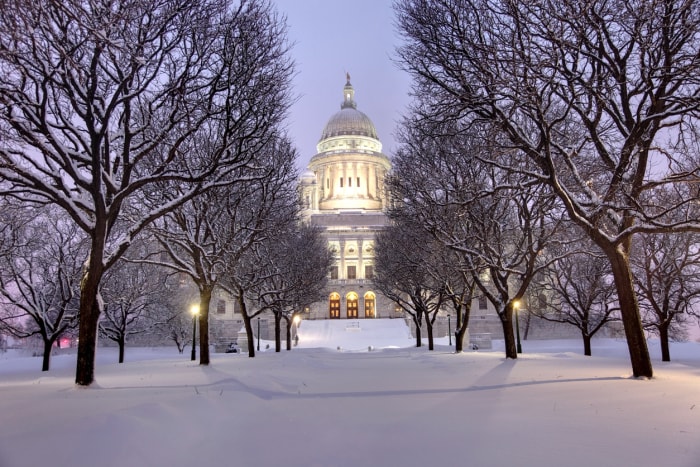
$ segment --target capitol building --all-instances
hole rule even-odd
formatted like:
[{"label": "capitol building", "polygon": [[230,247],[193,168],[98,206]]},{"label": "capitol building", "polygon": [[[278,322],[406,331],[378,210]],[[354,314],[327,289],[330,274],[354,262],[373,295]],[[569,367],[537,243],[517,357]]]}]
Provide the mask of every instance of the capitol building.
[{"label": "capitol building", "polygon": [[323,129],[314,155],[301,179],[301,199],[306,220],[322,228],[335,261],[331,269],[325,301],[315,303],[306,310],[303,319],[366,319],[402,317],[391,301],[374,289],[372,280],[374,268],[374,236],[388,223],[384,211],[387,201],[384,180],[391,167],[390,159],[384,154],[375,126],[367,115],[357,109],[354,90],[348,74],[343,90],[343,98],[339,111],[332,115]]},{"label": "capitol building", "polygon": [[[373,281],[375,237],[389,222],[385,214],[388,198],[384,182],[391,168],[391,161],[384,153],[375,127],[370,118],[358,109],[349,75],[342,90],[341,109],[330,117],[322,131],[316,150],[300,180],[299,189],[303,217],[306,221],[321,228],[334,258],[323,299],[302,310],[302,320],[353,320],[346,328],[365,328],[369,323],[361,325],[359,321],[381,318],[401,318],[415,334],[415,325],[395,304],[375,288]],[[215,306],[210,317],[210,331],[211,341],[222,345],[244,337],[243,321],[234,300],[219,290],[213,300]],[[486,335],[489,348],[491,336],[502,336],[502,325],[492,305],[488,303],[484,295],[473,298],[469,324],[471,340],[483,348]],[[538,319],[528,312],[523,324],[525,336],[535,338],[570,337],[571,329]],[[262,339],[273,339],[274,319],[264,314],[257,319],[257,329]],[[447,336],[450,331],[449,310],[442,310],[434,325],[435,336]]]}]

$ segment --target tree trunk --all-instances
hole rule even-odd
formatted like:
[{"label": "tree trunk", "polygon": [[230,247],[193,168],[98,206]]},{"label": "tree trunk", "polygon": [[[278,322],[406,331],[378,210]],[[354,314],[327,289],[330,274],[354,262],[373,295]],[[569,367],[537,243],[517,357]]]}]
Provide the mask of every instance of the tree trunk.
[{"label": "tree trunk", "polygon": [[420,322],[416,319],[414,317],[414,322],[416,329],[416,347],[421,347],[422,345],[422,340]]},{"label": "tree trunk", "polygon": [[653,371],[642,324],[637,299],[634,289],[628,254],[629,247],[625,250],[623,246],[603,248],[610,261],[618,295],[619,304],[634,376],[652,378]]},{"label": "tree trunk", "polygon": [[455,333],[455,353],[459,353],[463,352],[464,342],[465,330],[467,329],[463,329],[459,328]]},{"label": "tree trunk", "polygon": [[278,313],[274,313],[275,327],[275,352],[280,352],[281,350],[281,318],[279,314]]},{"label": "tree trunk", "polygon": [[120,364],[124,362],[125,344],[125,340],[123,336],[117,340],[119,351],[119,358],[118,363],[121,363]]},{"label": "tree trunk", "polygon": [[200,340],[199,344],[200,350],[200,365],[209,365],[210,361],[209,342],[209,329],[208,325],[209,309],[212,293],[212,287],[205,287],[200,289],[200,304],[198,322],[199,320],[199,336]]},{"label": "tree trunk", "polygon": [[428,337],[428,350],[432,351],[434,349],[433,328],[432,323],[430,319],[426,319],[426,325]]},{"label": "tree trunk", "polygon": [[243,298],[243,292],[239,288],[238,295],[238,302],[242,317],[243,317],[244,325],[246,331],[248,350],[249,358],[255,357],[255,338],[253,333],[251,317],[247,314],[247,307]]},{"label": "tree trunk", "polygon": [[671,361],[670,360],[669,330],[670,321],[663,321],[658,328],[659,332],[659,336],[662,355],[662,361],[667,362]]},{"label": "tree trunk", "polygon": [[98,332],[98,325],[101,312],[101,299],[99,295],[99,286],[102,276],[101,262],[102,258],[100,253],[99,263],[92,260],[92,253],[89,260],[88,270],[85,274],[81,283],[80,310],[76,371],[76,377],[75,381],[77,385],[88,386],[94,382],[95,357]]},{"label": "tree trunk", "polygon": [[43,343],[44,345],[44,350],[42,360],[42,371],[49,371],[50,365],[51,349],[52,351],[53,341],[51,340],[45,339]]},{"label": "tree trunk", "polygon": [[[459,353],[463,352],[464,348],[464,339],[467,333],[469,321],[469,307],[462,306],[458,311],[457,316],[457,328],[455,334],[455,352]],[[464,314],[461,308],[465,308]]]},{"label": "tree trunk", "polygon": [[287,351],[291,351],[291,320],[285,320],[286,324],[286,349]]},{"label": "tree trunk", "polygon": [[505,348],[505,358],[517,359],[517,352],[514,334],[513,313],[513,304],[511,301],[507,306],[503,314],[499,314],[503,329]]},{"label": "tree trunk", "polygon": [[590,356],[592,355],[591,350],[591,336],[587,333],[582,331],[582,335],[584,347],[584,355],[586,356]]}]

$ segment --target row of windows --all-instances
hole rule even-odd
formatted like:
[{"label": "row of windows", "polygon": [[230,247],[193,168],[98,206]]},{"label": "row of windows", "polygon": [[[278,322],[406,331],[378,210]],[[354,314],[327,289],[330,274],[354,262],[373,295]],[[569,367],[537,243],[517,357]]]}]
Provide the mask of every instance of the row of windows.
[{"label": "row of windows", "polygon": [[[347,266],[346,273],[346,279],[357,279],[357,268],[354,264],[350,266]],[[373,279],[373,265],[366,265],[364,269],[364,279]],[[339,279],[339,270],[338,266],[332,266],[330,272],[330,279],[335,280]]]},{"label": "row of windows", "polygon": [[[348,187],[352,187],[352,183],[353,179],[352,177],[348,177],[347,180],[347,185]],[[344,187],[344,178],[340,176],[339,181],[339,185],[341,188]],[[356,177],[356,187],[360,187],[361,185],[361,181],[360,177]],[[327,189],[330,189],[330,179],[327,179]]]},{"label": "row of windows", "polygon": [[[338,317],[340,310],[340,295],[333,294],[331,298],[331,317]],[[365,297],[365,313],[368,317],[374,314],[374,296],[370,297]],[[227,302],[221,298],[217,303],[216,310],[216,314],[226,314]],[[357,279],[356,274],[356,266],[347,266],[347,279]],[[478,306],[480,310],[487,310],[487,299],[484,295],[478,297]],[[365,268],[365,278],[370,280],[373,276],[373,266],[367,265]],[[331,279],[338,280],[338,267],[334,265],[331,269]],[[546,307],[546,297],[540,295],[540,302],[544,301]],[[352,303],[353,297],[351,297],[349,303]],[[356,308],[354,313],[350,313],[356,315]],[[354,298],[356,304],[357,297]],[[366,300],[371,297],[371,301]],[[354,308],[351,305],[350,309]],[[232,311],[235,313],[235,309]]]},{"label": "row of windows", "polygon": [[[346,317],[350,319],[360,317],[358,295],[354,292],[349,292],[346,296]],[[329,318],[333,319],[337,319],[341,317],[341,297],[338,293],[334,292],[329,295]],[[375,295],[371,292],[367,292],[364,296],[364,303],[363,318],[376,318],[375,299]]]}]

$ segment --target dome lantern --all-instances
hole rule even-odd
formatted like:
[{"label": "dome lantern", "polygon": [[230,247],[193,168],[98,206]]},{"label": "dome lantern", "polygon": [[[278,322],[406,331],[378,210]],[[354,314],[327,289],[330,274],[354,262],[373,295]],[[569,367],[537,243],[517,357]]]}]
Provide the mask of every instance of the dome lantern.
[{"label": "dome lantern", "polygon": [[372,138],[379,143],[376,129],[373,123],[367,115],[357,109],[357,105],[354,98],[354,89],[350,81],[350,76],[348,72],[346,75],[347,80],[343,90],[344,99],[341,105],[341,110],[334,114],[328,121],[321,135],[320,141],[339,136],[356,136]]},{"label": "dome lantern", "polygon": [[350,77],[349,73],[346,73],[347,80],[345,85],[343,89],[344,96],[344,100],[341,105],[341,109],[348,109],[346,108],[356,109],[357,106],[354,100],[354,89],[351,84]]}]

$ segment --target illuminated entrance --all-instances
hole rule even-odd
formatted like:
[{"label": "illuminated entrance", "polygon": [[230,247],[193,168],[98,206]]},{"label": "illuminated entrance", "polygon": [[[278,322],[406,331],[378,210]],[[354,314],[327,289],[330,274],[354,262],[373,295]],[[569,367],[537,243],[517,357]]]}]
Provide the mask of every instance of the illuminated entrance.
[{"label": "illuminated entrance", "polygon": [[351,292],[346,295],[347,307],[347,318],[349,319],[358,318],[358,296],[355,292]]},{"label": "illuminated entrance", "polygon": [[329,314],[331,319],[336,319],[340,318],[340,295],[334,292],[330,294],[329,301]]},{"label": "illuminated entrance", "polygon": [[364,296],[364,312],[365,318],[376,318],[375,307],[375,295],[371,292],[367,292]]}]

